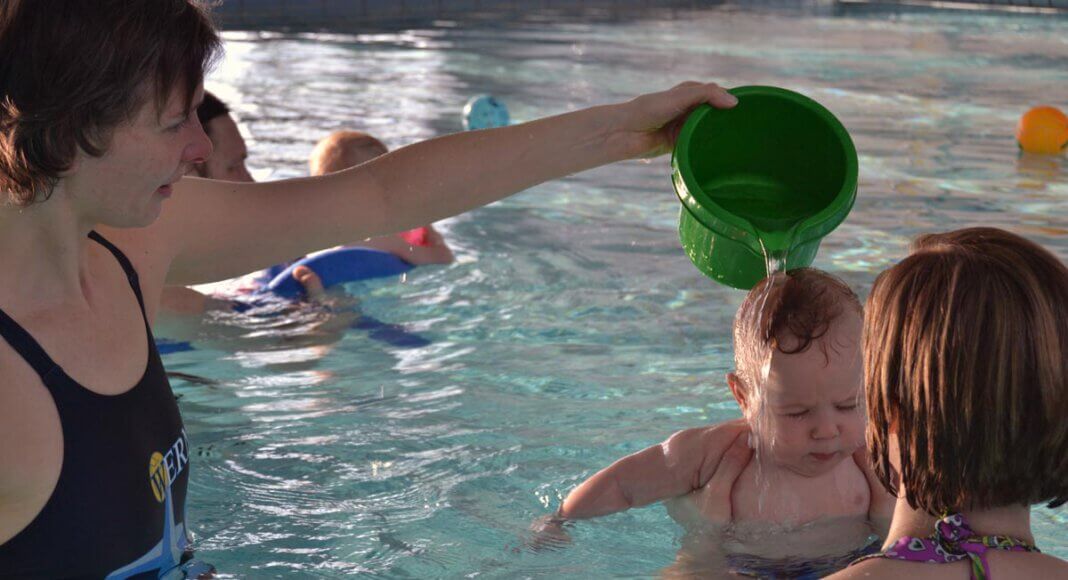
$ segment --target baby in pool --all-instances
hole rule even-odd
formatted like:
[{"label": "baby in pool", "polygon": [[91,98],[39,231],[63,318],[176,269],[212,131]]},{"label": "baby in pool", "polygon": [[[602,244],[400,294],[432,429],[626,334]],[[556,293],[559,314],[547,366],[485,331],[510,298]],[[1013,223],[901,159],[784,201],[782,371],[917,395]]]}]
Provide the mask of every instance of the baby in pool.
[{"label": "baby in pool", "polygon": [[[688,529],[702,522],[801,525],[825,518],[861,516],[883,528],[889,521],[894,501],[872,475],[864,449],[865,422],[861,341],[863,314],[858,297],[839,279],[817,269],[799,269],[764,280],[749,292],[735,316],[734,329],[735,370],[726,375],[729,387],[745,419],[679,431],[664,442],[618,460],[571,491],[557,513],[556,520],[591,518],[670,499],[669,513]],[[725,482],[717,469],[725,457],[735,468]]]}]

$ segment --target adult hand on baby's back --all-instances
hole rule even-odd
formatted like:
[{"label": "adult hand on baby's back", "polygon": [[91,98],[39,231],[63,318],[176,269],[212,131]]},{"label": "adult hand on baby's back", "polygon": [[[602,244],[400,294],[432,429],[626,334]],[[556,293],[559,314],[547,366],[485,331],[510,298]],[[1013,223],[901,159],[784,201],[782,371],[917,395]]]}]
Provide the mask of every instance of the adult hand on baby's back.
[{"label": "adult hand on baby's back", "polygon": [[624,150],[628,152],[628,157],[653,157],[667,153],[673,148],[675,141],[688,114],[699,105],[707,103],[718,108],[730,108],[737,104],[737,99],[715,83],[704,83],[686,81],[668,90],[639,96],[619,106],[620,115],[616,137],[625,139]]},{"label": "adult hand on baby's back", "polygon": [[700,494],[701,512],[710,522],[725,524],[730,523],[733,519],[731,499],[731,492],[736,481],[749,463],[753,456],[753,452],[748,443],[750,433],[749,429],[742,429],[735,437],[732,443],[723,453],[713,473],[703,487],[703,493]]}]

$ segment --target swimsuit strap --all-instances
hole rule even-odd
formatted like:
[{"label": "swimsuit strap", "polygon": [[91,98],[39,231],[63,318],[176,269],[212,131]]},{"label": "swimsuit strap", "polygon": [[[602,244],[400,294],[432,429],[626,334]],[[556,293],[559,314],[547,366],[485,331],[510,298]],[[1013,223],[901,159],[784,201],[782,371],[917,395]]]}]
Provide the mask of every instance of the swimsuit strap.
[{"label": "swimsuit strap", "polygon": [[[44,384],[48,385],[56,373],[62,374],[62,370],[31,335],[0,308],[0,335],[37,373]],[[140,289],[136,271],[126,256],[115,246],[94,231],[90,231],[88,237],[103,246],[113,254],[122,268],[137,298],[144,318],[144,303]]]},{"label": "swimsuit strap", "polygon": [[120,265],[127,277],[128,281],[136,296],[143,315],[146,319],[147,325],[147,317],[145,313],[145,307],[138,276],[136,270],[126,255],[113,244],[94,230],[89,233],[88,237],[107,249],[113,255]]},{"label": "swimsuit strap", "polygon": [[55,372],[61,374],[62,370],[45,351],[35,339],[0,308],[0,335],[36,372],[44,384],[48,385],[50,379]]},{"label": "swimsuit strap", "polygon": [[1039,552],[1038,548],[1031,544],[1013,537],[993,535],[977,536],[961,514],[950,514],[939,520],[935,527],[935,533],[927,538],[905,537],[899,538],[888,550],[857,559],[851,565],[873,558],[884,558],[908,561],[932,563],[952,563],[969,558],[971,565],[971,579],[976,580],[988,580],[990,576],[986,555],[988,550]]}]

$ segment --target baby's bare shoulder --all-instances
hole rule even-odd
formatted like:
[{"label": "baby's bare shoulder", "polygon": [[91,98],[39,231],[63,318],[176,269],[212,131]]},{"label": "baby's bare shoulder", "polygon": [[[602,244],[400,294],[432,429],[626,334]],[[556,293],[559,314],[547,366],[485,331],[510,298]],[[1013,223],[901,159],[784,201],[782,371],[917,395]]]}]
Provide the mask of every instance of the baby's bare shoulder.
[{"label": "baby's bare shoulder", "polygon": [[748,430],[748,426],[744,419],[738,419],[721,423],[679,431],[671,435],[664,443],[665,450],[674,450],[691,452],[704,451],[711,451],[721,453],[729,446],[742,431]]},{"label": "baby's bare shoulder", "polygon": [[716,449],[722,453],[741,433],[749,431],[748,423],[743,419],[737,419],[705,427],[701,429],[700,438],[703,446],[707,449]]}]

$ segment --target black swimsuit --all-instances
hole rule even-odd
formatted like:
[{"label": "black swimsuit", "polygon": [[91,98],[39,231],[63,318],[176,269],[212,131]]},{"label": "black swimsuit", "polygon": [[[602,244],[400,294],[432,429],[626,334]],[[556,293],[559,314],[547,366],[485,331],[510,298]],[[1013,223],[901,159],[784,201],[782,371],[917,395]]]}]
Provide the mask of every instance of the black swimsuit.
[{"label": "black swimsuit", "polygon": [[124,254],[94,231],[89,237],[109,250],[119,261],[140,304],[149,350],[145,374],[131,390],[110,397],[89,391],[67,375],[23,328],[0,310],[0,335],[33,367],[52,396],[60,417],[64,449],[60,476],[50,498],[33,522],[0,547],[0,578],[100,578],[159,577],[180,565],[191,556],[185,521],[185,503],[188,480],[188,445],[179,411],[144,313],[144,304],[135,270]]}]

